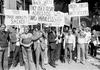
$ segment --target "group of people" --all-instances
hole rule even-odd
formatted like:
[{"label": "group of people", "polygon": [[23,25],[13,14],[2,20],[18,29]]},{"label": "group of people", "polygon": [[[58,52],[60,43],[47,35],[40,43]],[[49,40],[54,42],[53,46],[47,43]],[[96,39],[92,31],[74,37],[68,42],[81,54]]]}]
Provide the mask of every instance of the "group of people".
[{"label": "group of people", "polygon": [[[88,58],[89,52],[91,56],[96,57],[97,49],[97,44],[99,40],[96,34],[96,30],[90,30],[92,29],[88,27],[84,28],[72,28],[68,26],[64,27],[66,28],[60,27],[57,28],[53,27],[48,27],[48,29],[44,28],[41,29],[41,27],[39,24],[35,26],[32,30],[29,26],[23,26],[23,29],[21,26],[20,28],[15,26],[10,26],[5,32],[6,27],[3,23],[0,27],[0,70],[5,70],[9,69],[9,64],[10,62],[13,67],[17,67],[16,66],[19,62],[21,66],[25,65],[25,70],[40,70],[40,66],[43,70],[47,70],[46,69],[45,65],[48,64],[55,68],[58,64],[56,63],[60,61],[66,63],[67,61],[70,65],[73,61],[74,60],[79,63],[85,64],[85,63]],[[8,63],[7,64],[7,60],[8,56],[11,60],[8,59]],[[6,69],[6,67],[5,66],[8,66]],[[12,59],[10,58],[11,56],[12,58]],[[6,64],[5,62],[6,60]]]}]

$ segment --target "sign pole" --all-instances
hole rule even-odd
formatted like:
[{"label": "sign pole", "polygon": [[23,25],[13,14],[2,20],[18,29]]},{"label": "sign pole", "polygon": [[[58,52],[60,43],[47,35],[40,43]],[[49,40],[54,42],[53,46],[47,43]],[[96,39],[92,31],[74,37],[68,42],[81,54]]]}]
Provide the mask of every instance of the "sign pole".
[{"label": "sign pole", "polygon": [[25,6],[25,0],[24,1],[24,11],[25,9],[26,4]]},{"label": "sign pole", "polygon": [[81,27],[80,16],[79,17],[79,29],[81,29]]},{"label": "sign pole", "polygon": [[42,26],[43,26],[41,22],[41,31],[43,28]]},{"label": "sign pole", "polygon": [[63,32],[63,25],[62,27],[62,34]]}]

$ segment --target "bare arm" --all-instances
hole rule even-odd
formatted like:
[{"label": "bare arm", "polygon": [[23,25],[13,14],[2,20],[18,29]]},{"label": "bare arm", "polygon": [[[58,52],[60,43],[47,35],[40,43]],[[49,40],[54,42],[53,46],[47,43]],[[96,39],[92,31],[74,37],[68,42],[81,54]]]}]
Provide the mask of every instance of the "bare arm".
[{"label": "bare arm", "polygon": [[24,38],[20,37],[20,44],[24,46],[28,47],[33,44],[32,40],[29,44],[24,44],[22,41],[23,39]]}]

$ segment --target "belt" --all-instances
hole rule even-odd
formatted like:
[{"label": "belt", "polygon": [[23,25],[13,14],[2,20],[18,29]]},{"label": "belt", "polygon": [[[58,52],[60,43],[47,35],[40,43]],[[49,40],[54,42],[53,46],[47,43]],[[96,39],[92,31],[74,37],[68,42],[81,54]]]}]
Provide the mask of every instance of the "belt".
[{"label": "belt", "polygon": [[84,43],[78,43],[79,45],[82,44],[86,44]]},{"label": "belt", "polygon": [[74,43],[65,43],[68,45],[72,45]]},{"label": "belt", "polygon": [[11,44],[16,44],[16,42],[11,42]]}]

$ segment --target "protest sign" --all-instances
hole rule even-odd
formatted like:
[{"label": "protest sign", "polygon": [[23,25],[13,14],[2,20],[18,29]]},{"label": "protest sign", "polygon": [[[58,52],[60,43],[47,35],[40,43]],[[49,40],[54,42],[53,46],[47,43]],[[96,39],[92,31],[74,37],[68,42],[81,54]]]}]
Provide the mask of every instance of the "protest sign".
[{"label": "protest sign", "polygon": [[64,15],[65,21],[65,25],[70,26],[71,20],[71,18],[69,14],[68,13],[64,13],[65,17]]},{"label": "protest sign", "polygon": [[73,17],[72,24],[72,28],[79,28],[80,27],[79,22],[79,18],[77,17]]},{"label": "protest sign", "polygon": [[50,6],[54,6],[54,0],[32,0],[32,5],[39,5]]},{"label": "protest sign", "polygon": [[12,10],[6,9],[4,10],[5,18],[5,24],[8,25],[28,25],[28,11],[18,10]]},{"label": "protest sign", "polygon": [[53,15],[54,11],[54,6],[46,6],[34,5],[30,5],[30,11],[29,20],[29,24],[31,24],[35,22],[42,23],[53,23],[54,21],[54,13]]},{"label": "protest sign", "polygon": [[69,4],[69,15],[73,17],[78,16],[88,16],[89,14],[88,3],[87,2],[85,3],[73,3]]},{"label": "protest sign", "polygon": [[63,26],[64,26],[65,22],[64,15],[64,13],[57,11],[59,12],[54,12],[54,16],[55,22],[51,25],[54,26],[60,26],[58,27]]}]

